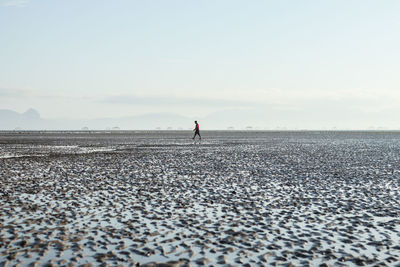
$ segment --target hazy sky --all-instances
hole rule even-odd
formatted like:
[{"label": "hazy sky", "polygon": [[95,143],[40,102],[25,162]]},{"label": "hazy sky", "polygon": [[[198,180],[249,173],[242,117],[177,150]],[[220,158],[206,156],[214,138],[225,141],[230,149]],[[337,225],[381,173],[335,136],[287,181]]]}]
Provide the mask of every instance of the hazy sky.
[{"label": "hazy sky", "polygon": [[[333,1],[289,0],[260,1],[210,0],[117,0],[113,1],[89,0],[0,0],[0,109],[10,109],[21,112],[31,107],[37,109],[44,118],[88,118],[128,116],[156,112],[167,112],[196,117],[203,117],[214,112],[230,110],[243,110],[266,116],[279,116],[280,112],[287,114],[303,114],[309,125],[308,115],[313,114],[329,118],[328,126],[340,126],[345,121],[351,125],[360,122],[360,127],[377,126],[400,128],[400,80],[400,0],[337,0]],[[296,117],[297,127],[301,127]]]}]

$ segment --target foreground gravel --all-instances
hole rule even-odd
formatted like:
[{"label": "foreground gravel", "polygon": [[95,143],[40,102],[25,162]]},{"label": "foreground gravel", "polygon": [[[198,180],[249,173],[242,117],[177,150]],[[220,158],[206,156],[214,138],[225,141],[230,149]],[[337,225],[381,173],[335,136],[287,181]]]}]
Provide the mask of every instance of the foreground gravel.
[{"label": "foreground gravel", "polygon": [[203,142],[191,141],[192,132],[176,132],[19,132],[0,132],[0,266],[109,266],[121,265],[172,266],[222,265],[253,266],[395,266],[400,264],[400,132],[202,132]]}]

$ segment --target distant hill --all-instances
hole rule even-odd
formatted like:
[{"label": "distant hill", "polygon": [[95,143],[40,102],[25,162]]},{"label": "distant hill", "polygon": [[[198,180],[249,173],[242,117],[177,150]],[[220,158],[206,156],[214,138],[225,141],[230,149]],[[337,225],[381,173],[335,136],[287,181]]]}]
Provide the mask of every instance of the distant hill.
[{"label": "distant hill", "polygon": [[[194,128],[194,120],[198,120],[200,124],[201,129],[226,129],[234,125],[238,129],[243,129],[248,126],[260,124],[260,115],[252,111],[240,110],[229,110],[213,113],[202,118],[200,117],[195,118],[187,117],[171,113],[156,113],[139,115],[126,117],[112,118],[102,118],[86,120],[56,119],[46,119],[42,118],[37,110],[31,108],[22,114],[11,110],[0,110],[0,130],[96,130],[115,130],[119,129],[124,130],[186,130]],[[241,121],[245,122],[242,125],[237,123]]]},{"label": "distant hill", "polygon": [[0,129],[3,130],[26,129],[38,130],[43,128],[45,125],[45,120],[41,119],[40,114],[36,110],[31,108],[26,111],[27,112],[22,113],[18,113],[14,111],[10,110],[0,110]]},{"label": "distant hill", "polygon": [[167,113],[153,114],[147,114],[135,116],[115,118],[103,118],[88,120],[53,119],[42,119],[39,112],[32,108],[21,114],[11,110],[0,110],[0,130],[82,130],[80,129],[95,130],[117,129],[126,130],[149,130],[160,129],[164,130],[169,129],[187,129],[192,127],[193,121],[194,119],[174,114]]},{"label": "distant hill", "polygon": [[[363,117],[364,113],[357,112],[349,108],[336,112],[334,108],[326,106],[329,116],[323,113],[312,113],[300,110],[280,109],[275,109],[272,107],[267,107],[260,109],[239,109],[221,110],[207,115],[203,117],[188,117],[170,113],[157,113],[115,118],[102,118],[86,120],[77,120],[57,118],[58,119],[44,119],[37,110],[31,108],[22,113],[4,109],[0,111],[0,130],[113,130],[184,130],[193,129],[194,125],[194,120],[198,120],[202,130],[222,130],[231,129],[242,130],[275,129],[281,130],[286,129],[315,129],[315,125],[320,125],[318,129],[368,129],[369,120],[378,121],[380,118],[383,122],[384,117],[377,114],[371,114]],[[339,118],[345,118],[349,114],[354,114],[358,118],[364,117],[364,122],[360,119],[355,122],[351,120],[342,120],[340,125],[336,124]],[[395,125],[390,120],[390,116],[386,116],[388,125]],[[376,127],[371,129],[384,129]],[[334,128],[331,126],[338,126]]]}]

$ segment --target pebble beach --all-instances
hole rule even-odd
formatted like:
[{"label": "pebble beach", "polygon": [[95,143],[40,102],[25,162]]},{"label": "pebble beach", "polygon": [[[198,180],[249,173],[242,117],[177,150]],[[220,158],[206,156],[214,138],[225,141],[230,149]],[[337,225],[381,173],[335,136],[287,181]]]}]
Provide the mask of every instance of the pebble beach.
[{"label": "pebble beach", "polygon": [[315,131],[281,132],[202,131],[203,141],[191,139],[193,133],[188,131],[23,132],[0,132],[0,266],[400,266],[400,132],[319,132]]}]

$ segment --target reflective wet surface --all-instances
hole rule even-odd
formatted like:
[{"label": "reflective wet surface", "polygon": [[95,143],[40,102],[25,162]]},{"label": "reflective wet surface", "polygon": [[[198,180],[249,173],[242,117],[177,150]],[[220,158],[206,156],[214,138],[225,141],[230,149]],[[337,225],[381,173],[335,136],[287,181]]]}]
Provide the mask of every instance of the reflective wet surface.
[{"label": "reflective wet surface", "polygon": [[125,265],[167,263],[172,266],[202,265],[299,266],[393,266],[400,262],[400,133],[396,132],[202,132],[203,141],[192,141],[192,131],[182,131],[122,132],[0,132],[0,204],[0,265],[40,266],[45,264],[62,265]]}]

